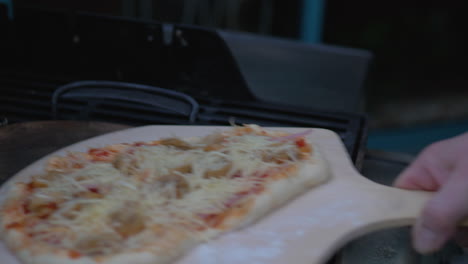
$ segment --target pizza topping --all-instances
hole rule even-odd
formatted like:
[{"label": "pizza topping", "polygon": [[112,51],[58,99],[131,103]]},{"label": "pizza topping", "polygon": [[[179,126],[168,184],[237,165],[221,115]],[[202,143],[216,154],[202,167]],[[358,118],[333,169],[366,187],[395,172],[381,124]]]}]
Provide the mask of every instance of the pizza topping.
[{"label": "pizza topping", "polygon": [[81,257],[82,256],[81,253],[77,252],[79,251],[74,250],[70,250],[68,254],[68,256],[72,259],[76,259]]},{"label": "pizza topping", "polygon": [[14,223],[7,224],[6,227],[8,229],[23,228],[24,226],[24,224],[20,222],[12,222]]},{"label": "pizza topping", "polygon": [[46,218],[58,208],[56,203],[54,202],[46,202],[35,200],[30,200],[24,203],[24,210],[26,214],[32,213],[33,214],[39,218]]},{"label": "pizza topping", "polygon": [[94,199],[99,199],[104,197],[104,195],[100,193],[91,191],[83,191],[85,192],[80,192],[75,195],[75,197],[79,198]]},{"label": "pizza topping", "polygon": [[280,152],[276,153],[272,153],[268,152],[262,153],[262,160],[266,162],[273,163],[281,164],[286,162],[288,161],[292,161],[297,160],[297,152],[295,151],[288,151],[287,150]]},{"label": "pizza topping", "polygon": [[160,142],[161,145],[170,146],[174,147],[181,150],[189,150],[193,148],[193,146],[192,146],[188,143],[187,142],[177,138],[165,138],[167,139],[162,139]]},{"label": "pizza topping", "polygon": [[144,230],[145,228],[145,220],[143,214],[141,213],[141,209],[138,204],[134,203],[127,203],[125,208],[121,208],[120,210],[114,212],[109,215],[109,220],[112,226],[116,231],[120,235],[124,238],[127,238],[136,234]]},{"label": "pizza topping", "polygon": [[297,140],[295,141],[297,142],[295,142],[298,147],[301,148],[306,146],[306,143],[304,139],[302,138]]},{"label": "pizza topping", "polygon": [[53,157],[49,160],[47,164],[46,169],[49,178],[53,178],[56,174],[69,173],[82,168],[91,162],[90,161],[86,153],[69,153],[64,157]]},{"label": "pizza topping", "polygon": [[113,252],[121,246],[121,245],[118,241],[115,236],[109,235],[93,235],[86,237],[79,240],[73,245],[77,250],[77,252],[83,255],[94,256],[104,255],[104,254]]},{"label": "pizza topping", "polygon": [[301,132],[287,135],[278,137],[275,137],[271,138],[271,140],[276,141],[285,141],[293,139],[298,139],[302,138],[307,135],[311,133],[313,131],[311,130],[308,130]]},{"label": "pizza topping", "polygon": [[90,192],[95,193],[100,193],[99,191],[99,187],[97,186],[87,186],[87,188]]},{"label": "pizza topping", "polygon": [[[165,230],[183,230],[191,234],[199,235],[208,228],[220,228],[227,211],[248,201],[250,197],[263,191],[269,175],[295,165],[296,161],[306,158],[312,151],[309,144],[303,139],[305,132],[282,137],[272,136],[257,126],[238,127],[231,131],[218,133],[196,140],[187,141],[176,138],[169,138],[149,143],[127,144],[118,144],[101,148],[93,148],[84,154],[70,153],[63,157],[52,158],[48,164],[47,174],[36,177],[25,186],[32,197],[24,201],[22,213],[35,220],[27,227],[27,231],[33,238],[54,246],[72,250],[69,254],[70,258],[78,258],[84,255],[91,256],[105,255],[120,249],[135,248],[145,245],[149,239],[158,239]],[[12,222],[6,228],[25,227],[23,222]]]},{"label": "pizza topping", "polygon": [[155,184],[157,184],[156,189],[164,190],[162,191],[167,190],[167,196],[170,198],[174,198],[181,199],[188,190],[189,188],[188,184],[184,177],[174,173],[170,173],[172,174],[165,175],[161,177],[159,177]]},{"label": "pizza topping", "polygon": [[172,169],[171,168],[171,172],[175,173],[179,173],[184,174],[191,173],[192,171],[192,165],[190,164],[186,164],[184,165],[183,165],[179,167]]},{"label": "pizza topping", "polygon": [[223,216],[222,214],[207,214],[202,216],[207,225],[211,227],[215,227],[216,228],[222,222]]},{"label": "pizza topping", "polygon": [[27,184],[27,187],[28,191],[32,191],[37,188],[43,188],[48,186],[47,183],[36,180],[33,179],[32,181]]},{"label": "pizza topping", "polygon": [[91,155],[97,158],[105,158],[110,156],[111,154],[111,152],[107,150],[103,149],[99,149],[93,148],[88,151],[90,155]]},{"label": "pizza topping", "polygon": [[226,160],[223,161],[218,163],[217,163],[211,168],[206,170],[204,173],[203,177],[206,178],[218,178],[225,177],[230,174],[229,173],[232,167],[232,163]]}]

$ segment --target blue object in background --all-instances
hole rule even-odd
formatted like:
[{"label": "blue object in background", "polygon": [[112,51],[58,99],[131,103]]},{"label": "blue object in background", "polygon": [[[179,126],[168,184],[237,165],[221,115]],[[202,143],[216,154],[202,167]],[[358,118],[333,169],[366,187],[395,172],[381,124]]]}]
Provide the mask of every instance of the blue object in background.
[{"label": "blue object in background", "polygon": [[422,149],[431,143],[458,135],[468,131],[468,120],[461,120],[459,121],[455,121],[407,127],[401,128],[377,130],[370,131],[368,139],[367,146],[370,149],[383,150],[387,151],[404,153],[415,154],[419,153]]},{"label": "blue object in background", "polygon": [[13,19],[13,8],[12,1],[10,0],[0,0],[0,4],[3,4],[7,6],[8,11],[8,15],[9,19]]},{"label": "blue object in background", "polygon": [[304,42],[313,43],[320,43],[322,39],[322,32],[323,22],[325,7],[325,0],[303,0],[302,7],[302,17],[301,34],[301,38]]}]

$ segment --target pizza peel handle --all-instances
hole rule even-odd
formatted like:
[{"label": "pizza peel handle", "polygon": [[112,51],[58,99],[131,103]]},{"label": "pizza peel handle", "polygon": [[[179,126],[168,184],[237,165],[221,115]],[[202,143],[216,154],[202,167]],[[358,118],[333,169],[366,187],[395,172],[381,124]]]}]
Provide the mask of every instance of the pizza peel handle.
[{"label": "pizza peel handle", "polygon": [[[321,249],[316,250],[315,258],[311,256],[308,262],[304,261],[300,263],[323,263],[337,250],[347,242],[361,235],[380,229],[409,225],[415,222],[432,193],[399,189],[378,184],[367,179],[355,170],[346,153],[345,149],[337,135],[330,131],[317,130],[311,140],[317,142],[324,153],[325,158],[329,163],[332,179],[322,186],[317,187],[317,193],[322,189],[328,189],[315,198],[324,201],[322,207],[338,203],[349,204],[337,208],[334,215],[330,215],[330,220],[339,223],[330,228],[326,227],[327,223],[322,226],[326,228],[317,228],[310,233],[310,245],[317,246]],[[461,225],[468,226],[466,219]],[[319,208],[309,208],[314,210]],[[311,189],[310,193],[315,192]]]}]

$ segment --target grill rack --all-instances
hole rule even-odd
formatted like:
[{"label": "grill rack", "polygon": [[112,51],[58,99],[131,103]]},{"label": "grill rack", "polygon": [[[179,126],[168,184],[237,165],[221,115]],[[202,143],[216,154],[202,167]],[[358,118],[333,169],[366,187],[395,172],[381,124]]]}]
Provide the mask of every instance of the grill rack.
[{"label": "grill rack", "polygon": [[[315,127],[329,129],[336,132],[341,138],[357,168],[361,167],[364,154],[364,148],[367,135],[367,118],[363,115],[352,113],[330,112],[313,109],[307,109],[286,105],[275,104],[266,102],[233,101],[207,98],[199,96],[193,96],[199,105],[198,113],[194,122],[190,122],[187,117],[181,114],[166,112],[144,105],[129,105],[124,102],[117,104],[119,105],[102,103],[94,106],[94,110],[84,119],[97,121],[105,121],[138,126],[152,124],[197,125],[229,125],[233,121],[237,124],[253,123],[263,126],[292,127]],[[2,95],[0,99],[0,113],[11,123],[39,120],[52,120],[52,96],[54,91],[65,83],[54,81],[47,81],[29,76],[14,74],[0,74],[0,87]],[[61,119],[76,120],[83,119],[79,114],[82,108],[88,106],[85,100],[69,99],[64,101],[59,110]]]}]

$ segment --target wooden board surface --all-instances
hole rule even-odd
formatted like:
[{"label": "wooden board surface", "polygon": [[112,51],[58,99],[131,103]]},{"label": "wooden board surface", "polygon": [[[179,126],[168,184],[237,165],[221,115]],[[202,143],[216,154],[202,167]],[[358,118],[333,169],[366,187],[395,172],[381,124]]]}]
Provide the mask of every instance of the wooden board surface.
[{"label": "wooden board surface", "polygon": [[[331,180],[326,183],[312,189],[250,227],[230,233],[208,243],[200,245],[177,262],[177,264],[209,264],[214,263],[236,264],[240,263],[271,264],[295,263],[300,264],[323,263],[337,250],[348,241],[360,235],[378,229],[409,224],[416,218],[425,202],[431,196],[427,193],[401,190],[376,184],[364,178],[354,168],[339,137],[332,131],[321,129],[315,129],[308,137],[312,143],[318,147],[328,163]],[[153,140],[161,137],[174,136],[184,137],[203,136],[215,130],[226,129],[226,127],[194,126],[145,126],[107,134],[72,145],[50,155],[60,155],[70,150],[77,151],[85,151],[90,147],[96,147],[114,143]],[[18,173],[0,189],[0,203],[6,187],[14,181],[25,179],[42,170],[47,156],[27,167]],[[2,264],[20,264],[0,242],[0,257]],[[300,128],[272,128],[281,131],[296,132],[305,130]]]}]

